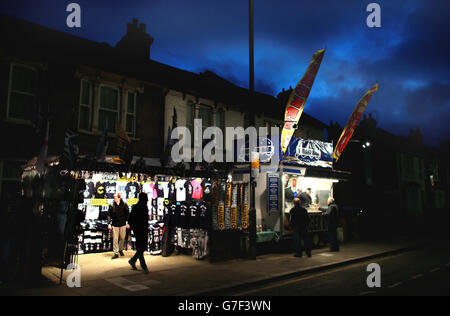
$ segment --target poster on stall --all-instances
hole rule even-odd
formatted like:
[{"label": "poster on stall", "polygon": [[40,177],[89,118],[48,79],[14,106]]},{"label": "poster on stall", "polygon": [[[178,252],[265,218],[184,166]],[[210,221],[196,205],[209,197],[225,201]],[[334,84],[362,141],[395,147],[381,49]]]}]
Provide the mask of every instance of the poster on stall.
[{"label": "poster on stall", "polygon": [[280,182],[280,178],[279,174],[275,173],[268,173],[267,176],[267,189],[268,207],[267,209],[269,213],[272,212],[279,212],[279,202]]}]

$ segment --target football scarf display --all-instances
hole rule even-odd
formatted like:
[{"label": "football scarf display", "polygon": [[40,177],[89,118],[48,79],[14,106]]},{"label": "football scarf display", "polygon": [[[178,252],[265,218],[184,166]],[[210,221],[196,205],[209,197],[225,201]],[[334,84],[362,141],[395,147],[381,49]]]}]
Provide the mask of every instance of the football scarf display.
[{"label": "football scarf display", "polygon": [[242,215],[241,215],[243,207],[243,190],[244,186],[241,182],[239,185],[238,183],[238,197],[237,220],[237,224],[239,229],[242,229],[242,218],[241,220]]},{"label": "football scarf display", "polygon": [[238,229],[237,218],[238,190],[238,186],[237,184],[233,184],[231,190],[231,201],[230,220],[230,228],[233,229]]},{"label": "football scarf display", "polygon": [[218,194],[218,204],[217,215],[218,219],[217,220],[218,224],[217,226],[218,230],[224,230],[225,228],[225,184],[221,183],[217,186],[219,187]]},{"label": "football scarf display", "polygon": [[241,214],[241,218],[242,228],[244,229],[248,229],[249,225],[248,224],[248,220],[249,212],[248,214],[249,208],[249,184],[244,184],[244,187],[243,192],[244,190],[243,199],[243,205]]},{"label": "football scarf display", "polygon": [[227,183],[226,185],[225,200],[224,219],[225,229],[227,230],[231,228],[231,195],[232,187],[231,183]]}]

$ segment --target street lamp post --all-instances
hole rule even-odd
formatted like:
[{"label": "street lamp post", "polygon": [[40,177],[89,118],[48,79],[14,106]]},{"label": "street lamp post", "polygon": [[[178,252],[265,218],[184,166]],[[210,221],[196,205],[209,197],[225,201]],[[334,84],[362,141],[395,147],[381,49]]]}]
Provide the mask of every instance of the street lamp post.
[{"label": "street lamp post", "polygon": [[[255,195],[255,187],[256,183],[253,175],[252,166],[252,154],[253,153],[249,152],[250,172],[250,196],[249,219],[249,251],[248,255],[250,259],[256,259],[256,218]],[[251,109],[252,113],[251,116],[251,120],[252,126],[255,126],[255,115],[253,109],[254,76],[254,0],[249,0],[249,81]],[[249,149],[251,149],[249,143]]]}]

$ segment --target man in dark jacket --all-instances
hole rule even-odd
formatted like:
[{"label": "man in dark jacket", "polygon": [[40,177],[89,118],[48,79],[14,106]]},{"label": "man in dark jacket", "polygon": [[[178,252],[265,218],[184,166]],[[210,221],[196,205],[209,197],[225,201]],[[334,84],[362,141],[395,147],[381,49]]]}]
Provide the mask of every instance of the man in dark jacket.
[{"label": "man in dark jacket", "polygon": [[124,256],[123,252],[126,233],[129,210],[128,206],[121,198],[121,194],[117,192],[114,196],[114,202],[109,206],[108,215],[108,228],[113,231],[113,244],[114,256],[110,259],[116,259],[120,256]]},{"label": "man in dark jacket", "polygon": [[301,204],[301,206],[307,209],[308,208],[309,208],[312,203],[312,199],[310,195],[311,193],[311,188],[306,188],[308,189],[304,192],[301,192],[298,197],[299,197]]},{"label": "man in dark jacket", "polygon": [[128,261],[131,266],[133,270],[136,270],[136,261],[139,259],[141,267],[146,274],[148,271],[144,256],[144,253],[147,248],[148,242],[148,238],[149,228],[148,221],[149,217],[148,213],[149,211],[147,206],[148,198],[146,193],[140,193],[138,203],[132,207],[132,211],[129,218],[129,223],[134,233],[136,241],[136,252],[134,256]]},{"label": "man in dark jacket", "polygon": [[338,207],[335,202],[333,198],[330,197],[328,200],[328,205],[327,209],[322,207],[318,209],[325,213],[322,214],[327,217],[328,225],[328,231],[330,246],[330,251],[333,252],[338,252],[339,248],[337,236],[338,218]]},{"label": "man in dark jacket", "polygon": [[311,248],[309,235],[308,231],[308,227],[310,220],[309,215],[306,209],[300,205],[300,199],[295,197],[294,202],[294,207],[290,211],[290,223],[293,230],[293,237],[295,245],[296,254],[293,256],[298,257],[302,257],[303,248],[301,241],[303,240],[304,245],[304,249],[308,257],[311,257]]}]

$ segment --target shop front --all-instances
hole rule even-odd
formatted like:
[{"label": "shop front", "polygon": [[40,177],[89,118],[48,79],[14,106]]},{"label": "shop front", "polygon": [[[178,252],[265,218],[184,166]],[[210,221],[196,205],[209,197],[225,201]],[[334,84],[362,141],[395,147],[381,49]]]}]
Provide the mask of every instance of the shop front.
[{"label": "shop front", "polygon": [[[198,170],[167,168],[147,166],[143,168],[130,167],[133,172],[127,172],[125,166],[109,163],[79,164],[79,170],[73,171],[64,170],[59,166],[57,157],[50,161],[44,175],[37,174],[34,166],[28,166],[23,175],[24,182],[29,182],[32,177],[36,183],[33,197],[45,221],[42,227],[44,231],[43,246],[44,261],[50,265],[65,268],[70,264],[84,261],[95,262],[101,274],[103,265],[109,269],[113,249],[112,232],[108,226],[108,209],[113,202],[115,193],[120,193],[123,201],[127,204],[130,210],[138,201],[139,193],[145,193],[148,198],[148,221],[149,231],[146,255],[162,258],[180,254],[183,259],[219,261],[223,256],[221,241],[228,239],[225,245],[230,245],[230,234],[236,236],[244,234],[248,228],[248,210],[249,184],[242,181],[231,181],[227,172],[218,170]],[[124,251],[136,249],[134,231],[127,229]],[[83,256],[90,256],[84,260]]]}]

